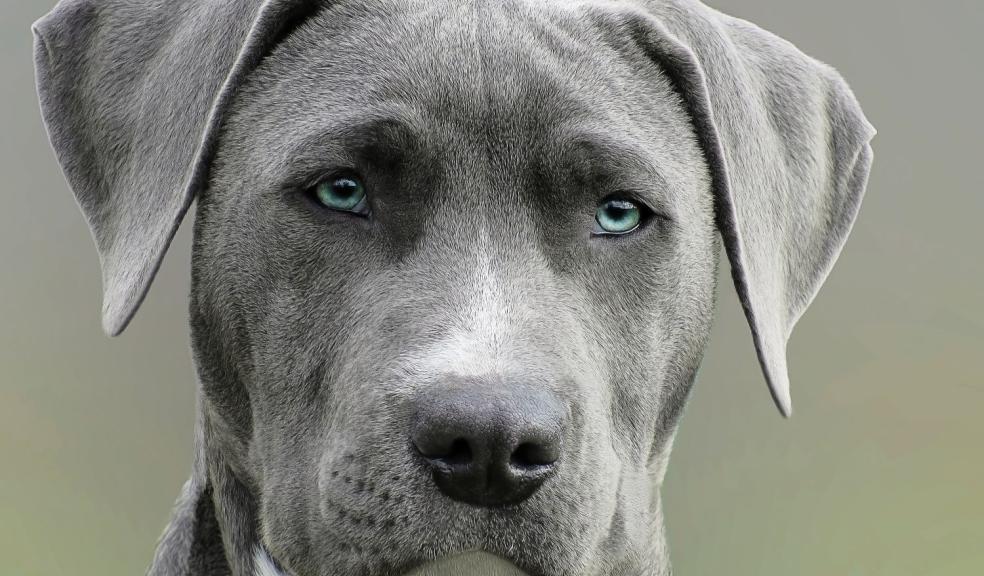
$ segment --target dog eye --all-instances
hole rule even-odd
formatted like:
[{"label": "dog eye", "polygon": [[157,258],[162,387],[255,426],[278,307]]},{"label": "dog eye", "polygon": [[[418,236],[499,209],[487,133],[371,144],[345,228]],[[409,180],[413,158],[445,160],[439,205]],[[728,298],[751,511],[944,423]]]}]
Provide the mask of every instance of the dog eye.
[{"label": "dog eye", "polygon": [[593,235],[617,235],[626,234],[633,231],[639,227],[644,217],[644,209],[632,201],[621,198],[611,198],[602,202],[596,210],[596,225]]},{"label": "dog eye", "polygon": [[317,203],[326,208],[338,211],[349,212],[361,215],[367,215],[369,210],[364,184],[358,176],[348,174],[327,178],[319,182],[309,190],[309,193]]}]

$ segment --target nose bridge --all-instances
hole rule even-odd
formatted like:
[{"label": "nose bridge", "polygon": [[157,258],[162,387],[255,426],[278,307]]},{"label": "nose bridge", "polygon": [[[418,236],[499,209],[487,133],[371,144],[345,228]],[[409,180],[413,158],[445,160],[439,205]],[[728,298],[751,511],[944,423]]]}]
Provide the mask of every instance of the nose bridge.
[{"label": "nose bridge", "polygon": [[433,239],[442,255],[431,262],[433,278],[445,278],[449,309],[441,312],[445,317],[443,337],[422,354],[437,372],[451,372],[466,376],[510,372],[525,358],[540,352],[526,336],[544,321],[543,315],[549,314],[552,277],[528,232],[530,223],[520,207],[511,201],[501,198],[508,206],[485,201],[471,202],[466,222],[456,226],[442,225],[441,237]]},{"label": "nose bridge", "polygon": [[529,304],[528,297],[513,276],[509,261],[500,247],[496,245],[489,220],[486,216],[476,245],[469,273],[468,287],[463,294],[465,327],[472,333],[473,346],[485,347],[485,354],[499,355],[509,352],[503,349],[520,328],[524,313],[523,307]]},{"label": "nose bridge", "polygon": [[[451,266],[452,270],[437,271],[450,274],[453,284],[447,287],[456,295],[453,299],[458,306],[451,331],[456,333],[461,352],[471,350],[489,359],[511,355],[509,342],[516,340],[549,302],[549,294],[536,290],[551,282],[550,271],[536,241],[536,224],[525,194],[527,166],[523,148],[529,153],[530,140],[522,137],[524,126],[515,111],[495,108],[494,99],[472,93],[468,114],[455,118],[445,150],[447,154],[443,171],[443,206],[432,222],[435,242],[441,245],[430,247],[444,253],[440,267]],[[487,83],[490,70],[477,66],[475,81],[480,85]]]},{"label": "nose bridge", "polygon": [[578,351],[585,349],[579,311],[584,306],[576,290],[564,290],[565,282],[553,266],[538,228],[538,213],[529,196],[529,173],[511,122],[501,118],[493,128],[463,125],[461,130],[447,130],[449,141],[441,145],[444,157],[421,242],[415,250],[412,264],[417,285],[429,287],[428,308],[417,312],[428,316],[420,336],[401,357],[401,367],[418,374],[412,387],[422,386],[430,376],[451,373],[468,377],[523,372],[547,382],[569,382],[566,372],[580,365]]}]

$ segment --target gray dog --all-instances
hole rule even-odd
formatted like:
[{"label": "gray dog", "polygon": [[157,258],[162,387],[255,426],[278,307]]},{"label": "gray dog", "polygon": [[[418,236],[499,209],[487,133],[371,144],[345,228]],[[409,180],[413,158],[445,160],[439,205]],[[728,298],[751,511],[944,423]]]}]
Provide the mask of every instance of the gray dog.
[{"label": "gray dog", "polygon": [[200,394],[195,463],[149,571],[154,576],[289,574],[299,576],[398,575],[437,558],[483,550],[537,576],[670,574],[659,495],[672,441],[708,337],[714,304],[716,263],[723,243],[772,396],[784,415],[791,412],[784,347],[791,330],[827,276],[853,225],[871,165],[873,129],[841,76],[776,36],[691,0],[373,0],[369,1],[235,0],[64,0],[35,25],[38,90],[49,138],[94,236],[103,265],[105,330],[118,335],[137,309],[186,210],[197,199],[190,315]]}]

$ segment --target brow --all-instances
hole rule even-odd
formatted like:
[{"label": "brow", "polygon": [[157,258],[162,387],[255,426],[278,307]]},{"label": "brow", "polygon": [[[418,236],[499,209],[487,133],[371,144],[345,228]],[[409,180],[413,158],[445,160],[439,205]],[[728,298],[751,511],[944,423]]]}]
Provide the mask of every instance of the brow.
[{"label": "brow", "polygon": [[578,128],[560,128],[555,140],[559,149],[566,152],[575,149],[588,150],[592,157],[611,170],[650,182],[664,190],[669,182],[659,169],[657,164],[651,153],[643,148],[631,143],[631,138],[614,130],[600,130],[596,128],[576,127]]},{"label": "brow", "polygon": [[660,170],[657,158],[650,152],[633,142],[633,136],[622,132],[617,128],[587,126],[582,123],[562,125],[554,132],[553,143],[562,155],[568,158],[575,157],[573,150],[580,150],[579,155],[586,151],[590,159],[588,169],[591,178],[613,178],[616,189],[630,190],[638,194],[649,203],[651,208],[669,220],[676,220],[676,215],[672,201],[673,190],[666,175]]},{"label": "brow", "polygon": [[407,151],[425,141],[427,133],[419,116],[413,108],[396,104],[387,104],[333,117],[310,134],[305,135],[289,144],[287,151],[288,162],[299,167],[310,164],[322,164],[326,159],[354,163],[358,160],[355,155],[370,149],[393,154]]}]

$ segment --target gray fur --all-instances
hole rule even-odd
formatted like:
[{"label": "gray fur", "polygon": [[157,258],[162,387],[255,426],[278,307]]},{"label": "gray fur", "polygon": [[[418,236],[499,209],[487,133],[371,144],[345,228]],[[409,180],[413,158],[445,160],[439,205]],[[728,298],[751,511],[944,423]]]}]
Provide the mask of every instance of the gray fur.
[{"label": "gray fur", "polygon": [[[193,345],[200,386],[195,464],[150,568],[151,576],[251,575],[257,570],[309,575],[401,574],[429,560],[472,549],[496,553],[532,575],[669,575],[659,491],[676,429],[712,324],[719,231],[772,395],[783,414],[791,413],[784,350],[790,331],[825,279],[854,222],[870,168],[872,128],[842,77],[768,32],[690,0],[476,1],[373,0],[369,2],[209,1],[64,0],[35,26],[38,89],[49,137],[96,241],[103,265],[105,330],[118,335],[137,308],[185,211],[197,197],[191,310]],[[476,508],[442,497],[407,451],[408,405],[413,396],[451,373],[518,379],[548,390],[569,407],[572,417],[559,470],[532,498],[511,509]],[[369,220],[311,209],[298,192],[312,177],[349,164],[366,174],[374,214]],[[661,215],[642,230],[621,238],[589,237],[594,206],[607,192],[632,189]]]}]

